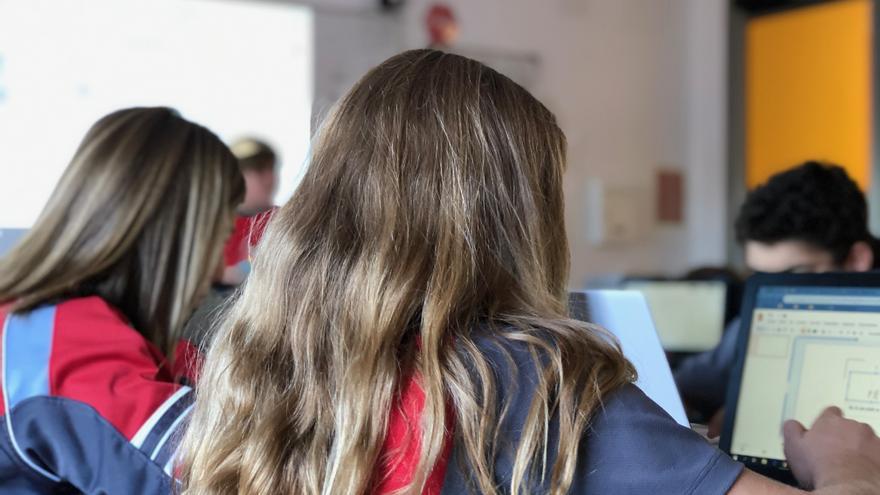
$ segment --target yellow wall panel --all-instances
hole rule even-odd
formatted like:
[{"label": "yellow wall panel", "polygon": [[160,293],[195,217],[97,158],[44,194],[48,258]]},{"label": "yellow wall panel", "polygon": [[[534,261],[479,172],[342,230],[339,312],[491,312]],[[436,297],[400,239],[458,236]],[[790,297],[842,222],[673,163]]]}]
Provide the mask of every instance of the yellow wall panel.
[{"label": "yellow wall panel", "polygon": [[808,159],[828,160],[843,165],[864,190],[869,186],[871,163],[871,70],[872,2],[868,0],[848,0],[833,2],[757,17],[749,21],[746,28],[746,181],[750,188],[762,183],[771,175]]}]

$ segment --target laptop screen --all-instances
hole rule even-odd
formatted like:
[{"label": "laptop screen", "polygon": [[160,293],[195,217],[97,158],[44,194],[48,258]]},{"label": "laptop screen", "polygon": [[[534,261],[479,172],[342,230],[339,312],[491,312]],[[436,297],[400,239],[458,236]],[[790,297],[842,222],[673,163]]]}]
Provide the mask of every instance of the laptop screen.
[{"label": "laptop screen", "polygon": [[786,419],[796,419],[809,427],[824,408],[834,404],[842,409],[846,417],[870,424],[880,432],[880,288],[807,287],[764,286],[757,288],[730,444],[730,452],[734,459],[776,467],[785,468],[781,427]]},{"label": "laptop screen", "polygon": [[629,281],[624,283],[624,289],[640,291],[647,301],[663,347],[666,351],[681,352],[698,352],[714,348],[720,340],[723,331],[726,306],[726,285],[719,281]]}]

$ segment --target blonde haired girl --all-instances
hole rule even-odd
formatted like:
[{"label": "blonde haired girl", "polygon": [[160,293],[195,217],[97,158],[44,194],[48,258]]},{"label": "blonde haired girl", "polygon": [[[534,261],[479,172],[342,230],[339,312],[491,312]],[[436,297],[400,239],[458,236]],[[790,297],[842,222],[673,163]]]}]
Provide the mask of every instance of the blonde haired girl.
[{"label": "blonde haired girl", "polygon": [[553,115],[524,89],[479,62],[429,49],[396,55],[365,75],[338,105],[321,130],[308,172],[291,200],[275,215],[256,254],[252,275],[210,348],[182,458],[184,493],[193,494],[514,493],[696,493],[725,493],[733,486],[784,493],[786,488],[742,471],[742,467],[669,418],[633,385],[634,371],[606,332],[568,317],[566,290],[569,259],[562,210],[566,140]]}]

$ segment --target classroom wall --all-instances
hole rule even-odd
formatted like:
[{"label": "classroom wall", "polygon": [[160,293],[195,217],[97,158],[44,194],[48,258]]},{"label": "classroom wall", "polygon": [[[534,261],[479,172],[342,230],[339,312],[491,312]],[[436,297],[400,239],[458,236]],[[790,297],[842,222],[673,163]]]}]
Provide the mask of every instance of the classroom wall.
[{"label": "classroom wall", "polygon": [[[567,219],[572,260],[571,281],[574,286],[595,275],[618,272],[679,272],[697,264],[722,263],[726,260],[726,104],[727,6],[723,0],[590,1],[562,0],[535,2],[531,0],[456,0],[445,2],[456,11],[462,31],[456,49],[497,60],[526,79],[532,91],[556,113],[569,141],[569,167],[566,177]],[[390,15],[368,10],[315,7],[316,61],[315,86],[316,112],[318,116],[366,69],[401,49],[427,46],[423,17],[432,1],[409,0],[404,8]],[[647,204],[646,216],[652,216],[654,174],[658,167],[679,169],[686,175],[684,223],[675,225],[649,225],[638,240],[597,247],[588,237],[588,183],[597,179],[608,186],[633,192],[633,203]],[[536,59],[538,70],[530,72],[521,67]]]},{"label": "classroom wall", "polygon": [[359,77],[372,67],[405,48],[404,33],[401,24],[401,17],[397,14],[382,13],[374,9],[365,10],[354,8],[322,8],[319,3],[314,6],[315,55],[313,116],[317,124],[337,99],[342,96]]}]

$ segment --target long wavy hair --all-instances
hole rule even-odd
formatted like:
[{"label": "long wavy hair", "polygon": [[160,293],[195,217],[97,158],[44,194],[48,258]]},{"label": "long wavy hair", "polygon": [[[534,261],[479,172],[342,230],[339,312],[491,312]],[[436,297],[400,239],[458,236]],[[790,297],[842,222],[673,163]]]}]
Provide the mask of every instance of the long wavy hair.
[{"label": "long wavy hair", "polygon": [[[310,166],[294,196],[272,219],[254,261],[251,276],[212,342],[198,390],[195,411],[182,449],[181,468],[185,494],[361,494],[372,489],[391,407],[407,376],[418,376],[426,397],[421,425],[421,458],[408,493],[420,493],[442,450],[448,412],[454,415],[455,435],[474,471],[475,487],[486,494],[498,493],[493,466],[501,406],[491,364],[476,346],[475,331],[482,329],[529,347],[543,367],[516,453],[510,492],[527,493],[531,473],[543,469],[552,474],[553,493],[565,493],[572,482],[580,440],[603,395],[634,378],[632,368],[604,332],[568,317],[566,284],[569,262],[564,222],[562,184],[566,143],[553,115],[528,92],[504,76],[474,60],[433,50],[416,50],[398,54],[367,73],[337,105],[317,137]],[[549,421],[558,416],[560,442],[554,465],[543,466]]]},{"label": "long wavy hair", "polygon": [[244,197],[244,182],[234,156],[215,134],[200,125],[187,121],[170,108],[127,108],[107,115],[94,124],[87,133],[36,222],[19,243],[0,262],[0,302],[11,303],[13,311],[24,312],[43,304],[77,296],[98,295],[121,311],[144,336],[171,357],[184,323],[208,287],[233,221],[235,208]]}]

